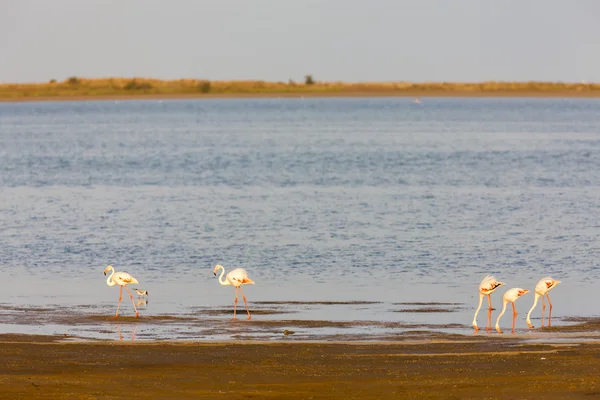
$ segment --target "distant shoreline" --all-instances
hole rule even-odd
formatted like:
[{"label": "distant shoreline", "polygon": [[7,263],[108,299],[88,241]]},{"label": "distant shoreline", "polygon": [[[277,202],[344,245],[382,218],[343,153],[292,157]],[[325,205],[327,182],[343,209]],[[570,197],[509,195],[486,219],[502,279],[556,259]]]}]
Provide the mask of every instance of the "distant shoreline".
[{"label": "distant shoreline", "polygon": [[369,92],[361,91],[351,91],[337,92],[280,92],[234,93],[197,94],[180,93],[176,94],[123,94],[101,95],[69,95],[45,96],[0,97],[0,103],[21,102],[73,101],[103,101],[136,100],[173,100],[196,99],[241,99],[264,98],[317,98],[384,97],[417,98],[446,97],[444,98],[467,98],[471,97],[480,98],[600,98],[600,92],[590,92],[530,91],[526,92],[508,91],[486,92],[452,92],[444,91],[434,92],[430,91],[400,92],[378,91]]},{"label": "distant shoreline", "polygon": [[524,82],[498,82],[494,81],[469,83],[451,82],[426,82],[422,83],[406,82],[317,82],[307,79],[305,83],[254,81],[212,81],[191,79],[167,80],[140,78],[110,78],[90,79],[71,77],[64,81],[58,82],[54,80],[43,83],[0,83],[0,102],[112,100],[151,99],[206,99],[330,97],[489,97],[600,98],[600,83]]}]

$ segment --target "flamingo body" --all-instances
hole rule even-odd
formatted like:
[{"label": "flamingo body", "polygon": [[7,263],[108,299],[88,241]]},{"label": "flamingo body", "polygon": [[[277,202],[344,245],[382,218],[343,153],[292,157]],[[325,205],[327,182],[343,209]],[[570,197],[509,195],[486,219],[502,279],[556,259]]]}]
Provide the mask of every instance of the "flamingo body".
[{"label": "flamingo body", "polygon": [[[478,307],[475,313],[474,318],[472,324],[476,331],[480,330],[479,329],[477,323],[477,316],[480,309],[482,305],[483,299],[486,295],[488,298],[489,312],[493,309],[491,305],[491,294],[497,289],[506,283],[498,281],[493,275],[489,275],[484,277],[479,286],[480,299]],[[491,330],[491,320],[488,324]],[[486,326],[486,330],[489,328]]]},{"label": "flamingo body", "polygon": [[[114,283],[118,285],[123,286],[130,284],[139,284],[139,283],[134,277],[129,274],[125,272],[115,272],[112,276],[112,280]],[[108,286],[112,286],[114,285],[110,285]]]},{"label": "flamingo body", "polygon": [[503,297],[503,308],[500,314],[497,319],[495,327],[498,332],[502,334],[499,324],[500,319],[505,312],[508,303],[512,303],[513,311],[513,334],[514,332],[514,326],[517,313],[514,303],[518,298],[525,294],[529,292],[529,290],[520,288],[513,288],[506,291]]},{"label": "flamingo body", "polygon": [[226,274],[225,278],[227,282],[231,285],[236,286],[234,287],[239,287],[244,284],[254,284],[254,281],[250,279],[246,270],[242,268],[237,268]]},{"label": "flamingo body", "polygon": [[136,314],[136,318],[138,318],[139,314],[135,304],[133,300],[133,296],[127,287],[128,284],[138,284],[139,282],[134,277],[129,274],[125,272],[115,272],[114,268],[110,265],[103,271],[105,276],[109,270],[113,272],[108,277],[106,282],[108,286],[112,286],[119,285],[120,289],[120,296],[116,313],[114,318],[118,317],[119,310],[122,299],[122,292],[123,286],[129,294]]},{"label": "flamingo body", "polygon": [[[527,323],[530,328],[534,328],[530,320],[530,314],[535,308],[540,297],[542,297],[542,302],[543,306],[542,315],[545,308],[544,300],[544,296],[548,297],[548,302],[551,310],[552,306],[548,292],[562,282],[554,279],[550,277],[543,278],[536,284],[534,302],[532,306],[527,315]],[[542,328],[543,326],[543,315],[542,317]]]},{"label": "flamingo body", "polygon": [[229,272],[223,280],[223,276],[225,273],[224,267],[220,265],[216,265],[212,273],[216,276],[217,271],[221,269],[222,271],[218,279],[219,283],[222,285],[231,285],[235,287],[236,291],[236,296],[234,302],[234,315],[233,319],[236,320],[236,311],[238,299],[238,289],[241,291],[248,315],[248,320],[252,319],[251,318],[248,307],[246,298],[241,287],[243,285],[256,283],[251,279],[250,279],[246,270],[242,268],[237,268]]}]

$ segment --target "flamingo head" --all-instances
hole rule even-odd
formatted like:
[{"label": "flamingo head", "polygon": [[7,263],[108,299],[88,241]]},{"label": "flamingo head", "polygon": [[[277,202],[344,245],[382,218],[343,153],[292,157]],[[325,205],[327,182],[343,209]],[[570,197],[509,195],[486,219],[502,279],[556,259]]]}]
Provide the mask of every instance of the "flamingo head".
[{"label": "flamingo head", "polygon": [[216,265],[213,271],[214,276],[216,276],[218,270],[220,269],[224,269],[223,266],[219,265]]},{"label": "flamingo head", "polygon": [[104,275],[105,275],[108,273],[106,272],[112,269],[114,270],[114,268],[110,265],[106,267],[104,271]]}]

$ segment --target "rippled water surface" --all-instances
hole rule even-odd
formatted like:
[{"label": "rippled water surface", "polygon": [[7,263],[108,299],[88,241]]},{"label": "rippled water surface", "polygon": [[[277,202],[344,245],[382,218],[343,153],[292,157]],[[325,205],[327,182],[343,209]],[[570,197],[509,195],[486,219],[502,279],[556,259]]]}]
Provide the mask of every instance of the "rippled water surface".
[{"label": "rippled water surface", "polygon": [[[550,275],[564,282],[552,291],[555,317],[598,315],[600,295],[595,286],[599,280],[600,128],[600,101],[585,99],[426,99],[419,106],[404,98],[273,99],[0,103],[0,293],[0,332],[27,331],[60,333],[75,329],[60,313],[78,320],[92,314],[92,332],[82,336],[101,337],[102,326],[115,327],[100,319],[115,312],[119,289],[106,286],[102,272],[108,263],[135,276],[151,295],[140,311],[143,317],[195,315],[194,321],[225,321],[231,314],[201,315],[195,311],[232,308],[234,288],[219,286],[211,272],[215,264],[246,268],[257,284],[244,289],[252,309],[266,311],[264,302],[304,301],[364,301],[377,303],[325,305],[279,304],[283,314],[257,313],[255,335],[266,320],[377,321],[381,330],[401,328],[382,324],[423,324],[466,334],[477,300],[477,284],[489,272],[511,287],[533,288],[538,279]],[[409,312],[399,303],[438,302],[453,304],[444,312]],[[201,322],[185,325],[175,333],[159,321],[146,331],[149,337],[173,338]],[[525,329],[524,317],[534,298],[530,293],[518,301],[518,328]],[[211,336],[211,324],[201,337],[235,337],[230,324]],[[126,296],[122,306],[123,315],[132,315],[132,304]],[[503,288],[492,296],[496,307],[500,309]],[[349,329],[361,333],[359,325],[348,327],[333,326],[331,331]],[[510,314],[502,322],[510,327]]]}]

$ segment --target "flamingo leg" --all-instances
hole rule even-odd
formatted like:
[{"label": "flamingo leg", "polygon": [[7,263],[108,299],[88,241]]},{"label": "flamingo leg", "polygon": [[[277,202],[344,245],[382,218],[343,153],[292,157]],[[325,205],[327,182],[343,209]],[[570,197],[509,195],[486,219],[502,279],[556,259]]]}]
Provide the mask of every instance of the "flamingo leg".
[{"label": "flamingo leg", "polygon": [[490,311],[492,310],[496,310],[492,307],[491,302],[491,295],[489,294],[487,296],[489,309]]},{"label": "flamingo leg", "polygon": [[234,315],[233,320],[236,320],[236,311],[238,300],[238,287],[235,287],[236,292],[235,296],[234,305]]},{"label": "flamingo leg", "polygon": [[123,338],[121,331],[120,326],[118,326],[119,340],[121,340],[122,342]]},{"label": "flamingo leg", "polygon": [[548,327],[550,327],[551,321],[550,323],[552,311],[552,304],[551,304],[549,295],[548,293],[546,294],[548,297],[549,308],[548,323]]},{"label": "flamingo leg", "polygon": [[513,315],[512,328],[512,332],[514,335],[515,331],[515,327],[516,319],[517,314],[515,313]]},{"label": "flamingo leg", "polygon": [[514,335],[515,331],[515,328],[516,318],[518,314],[516,311],[516,308],[514,302],[512,302],[513,314],[512,332]]},{"label": "flamingo leg", "polygon": [[544,301],[545,297],[546,296],[542,296],[542,310],[545,310],[546,309],[545,300]]},{"label": "flamingo leg", "polygon": [[545,311],[546,307],[544,299],[545,296],[542,296],[542,320],[541,325],[542,329],[544,327],[544,323]]},{"label": "flamingo leg", "polygon": [[125,287],[125,288],[129,294],[133,306],[136,314],[136,318],[140,317],[134,301],[132,293],[131,293],[127,287]]},{"label": "flamingo leg", "polygon": [[489,309],[488,312],[488,318],[486,328],[486,332],[491,332],[492,328],[492,309]]},{"label": "flamingo leg", "polygon": [[247,300],[244,294],[241,285],[240,287],[240,291],[242,295],[245,305],[248,316],[248,320],[251,320],[251,316],[249,312],[247,301]]},{"label": "flamingo leg", "polygon": [[118,316],[118,314],[120,306],[122,299],[122,290],[123,286],[120,286],[120,295],[118,303],[118,305],[114,319],[115,318],[119,317]]}]

